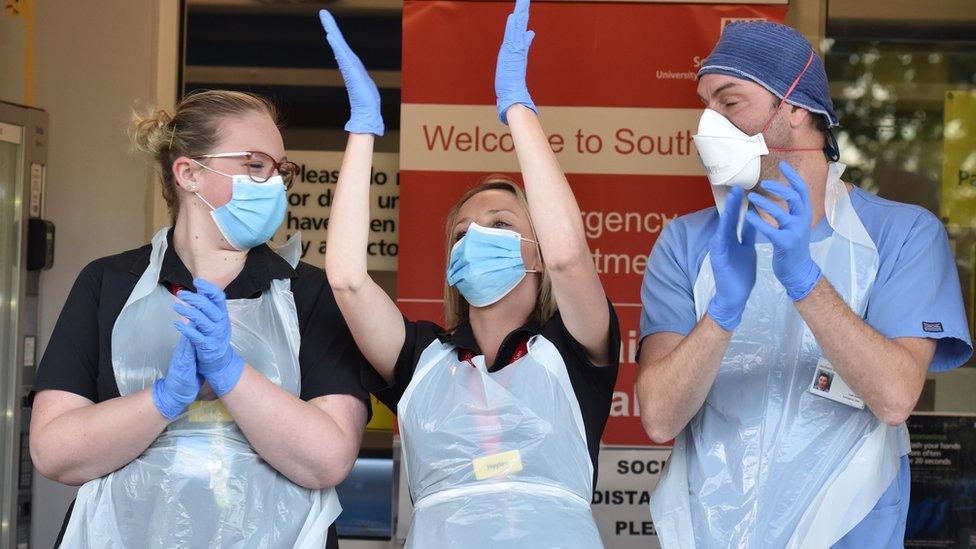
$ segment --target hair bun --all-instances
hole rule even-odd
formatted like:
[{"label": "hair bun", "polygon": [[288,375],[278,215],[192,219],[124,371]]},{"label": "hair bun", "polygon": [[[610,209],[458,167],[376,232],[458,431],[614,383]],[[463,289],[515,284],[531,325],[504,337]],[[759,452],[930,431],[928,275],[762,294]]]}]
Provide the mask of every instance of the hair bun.
[{"label": "hair bun", "polygon": [[163,109],[154,111],[146,117],[134,111],[128,133],[134,147],[158,160],[164,150],[169,148],[174,130],[171,126],[172,116]]}]

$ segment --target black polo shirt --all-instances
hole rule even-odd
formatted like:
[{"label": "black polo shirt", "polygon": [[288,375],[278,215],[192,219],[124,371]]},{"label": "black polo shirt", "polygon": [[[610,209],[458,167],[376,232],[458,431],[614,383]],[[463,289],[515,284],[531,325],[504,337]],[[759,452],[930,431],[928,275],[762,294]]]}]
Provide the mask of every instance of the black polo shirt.
[{"label": "black polo shirt", "polygon": [[[84,268],[72,287],[38,368],[30,399],[39,391],[53,389],[76,393],[96,403],[120,396],[112,366],[111,337],[114,324],[131,292],[149,264],[151,245],[93,261]],[[299,352],[301,383],[300,398],[306,401],[329,394],[347,394],[360,398],[370,412],[369,396],[360,379],[361,371],[366,363],[354,342],[339,310],[323,270],[302,262],[295,268],[265,244],[249,250],[242,272],[224,289],[228,299],[255,298],[270,288],[271,280],[289,278],[296,307],[301,340]],[[159,276],[159,283],[193,289],[192,276],[173,248],[171,229]],[[337,547],[335,526],[330,527],[329,548]]]},{"label": "black polo shirt", "polygon": [[[610,323],[607,366],[596,366],[591,362],[585,349],[568,331],[558,312],[543,325],[533,320],[514,330],[505,337],[496,354],[495,362],[487,370],[494,372],[506,367],[523,341],[534,335],[541,335],[555,346],[565,364],[570,381],[579,404],[586,434],[588,448],[594,471],[593,485],[596,486],[600,441],[608,418],[618,370],[621,339],[618,320],[612,305],[608,302]],[[405,340],[394,369],[394,383],[389,385],[373,368],[363,368],[363,382],[372,393],[392,410],[396,411],[398,402],[412,379],[422,354],[433,341],[439,340],[473,352],[477,356],[482,354],[469,322],[464,322],[450,333],[434,323],[426,321],[413,322],[405,318]]]}]

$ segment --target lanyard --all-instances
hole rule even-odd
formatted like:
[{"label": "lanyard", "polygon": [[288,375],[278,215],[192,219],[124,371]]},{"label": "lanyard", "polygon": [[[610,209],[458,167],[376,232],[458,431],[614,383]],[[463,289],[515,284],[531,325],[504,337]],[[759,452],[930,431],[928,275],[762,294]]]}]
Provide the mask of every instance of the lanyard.
[{"label": "lanyard", "polygon": [[166,282],[164,283],[171,294],[176,298],[178,293],[180,290],[190,290],[190,288],[185,287],[179,284]]},{"label": "lanyard", "polygon": [[[507,364],[510,365],[516,362],[527,355],[528,336],[524,336]],[[458,353],[459,358],[460,360],[468,363],[471,367],[475,367],[473,359],[476,355],[471,349],[461,348]]]},{"label": "lanyard", "polygon": [[[478,415],[474,417],[477,434],[481,439],[481,446],[485,457],[502,452],[502,445],[500,423],[497,413],[488,410],[487,395],[483,387],[479,385],[481,377],[473,377],[469,386],[469,395],[486,413],[482,415]],[[527,355],[528,336],[524,336],[507,364],[510,365]],[[460,360],[468,363],[472,368],[476,368],[473,360],[476,355],[471,349],[460,348],[458,355]]]}]

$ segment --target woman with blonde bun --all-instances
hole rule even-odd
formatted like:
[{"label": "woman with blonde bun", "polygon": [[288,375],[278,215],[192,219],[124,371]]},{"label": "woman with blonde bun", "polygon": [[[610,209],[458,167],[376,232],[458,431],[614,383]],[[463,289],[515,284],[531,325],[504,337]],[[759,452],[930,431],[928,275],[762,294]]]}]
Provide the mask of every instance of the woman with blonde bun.
[{"label": "woman with blonde bun", "polygon": [[259,96],[232,91],[206,91],[183,98],[172,116],[162,111],[133,120],[131,135],[136,147],[151,156],[160,173],[162,195],[170,210],[173,227],[159,231],[147,246],[96,260],[84,268],[68,296],[39,368],[32,393],[31,456],[38,471],[49,479],[81,487],[57,542],[62,547],[338,547],[333,522],[341,510],[334,487],[346,477],[356,458],[369,411],[369,399],[358,378],[364,361],[343,321],[323,271],[299,261],[300,243],[295,237],[278,250],[266,244],[283,221],[287,190],[298,168],[287,160],[273,105]]}]

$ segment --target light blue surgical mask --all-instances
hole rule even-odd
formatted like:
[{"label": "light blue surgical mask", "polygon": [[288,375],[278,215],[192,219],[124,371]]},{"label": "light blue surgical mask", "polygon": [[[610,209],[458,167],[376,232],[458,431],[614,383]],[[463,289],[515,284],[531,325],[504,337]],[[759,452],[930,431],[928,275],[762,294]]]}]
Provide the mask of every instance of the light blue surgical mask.
[{"label": "light blue surgical mask", "polygon": [[457,242],[452,249],[447,274],[447,283],[457,288],[470,305],[476,307],[485,307],[495,303],[512,291],[520,283],[527,273],[535,273],[539,271],[526,269],[521,254],[521,240],[536,243],[535,241],[521,237],[519,233],[508,230],[484,227],[472,222],[462,239]]},{"label": "light blue surgical mask", "polygon": [[286,191],[282,176],[275,175],[263,183],[256,183],[247,175],[230,175],[219,172],[201,164],[205,168],[231,178],[233,187],[231,200],[219,208],[215,208],[198,193],[195,194],[212,210],[211,215],[218,229],[230,245],[241,251],[245,251],[269,241],[283,221],[287,207]]}]

